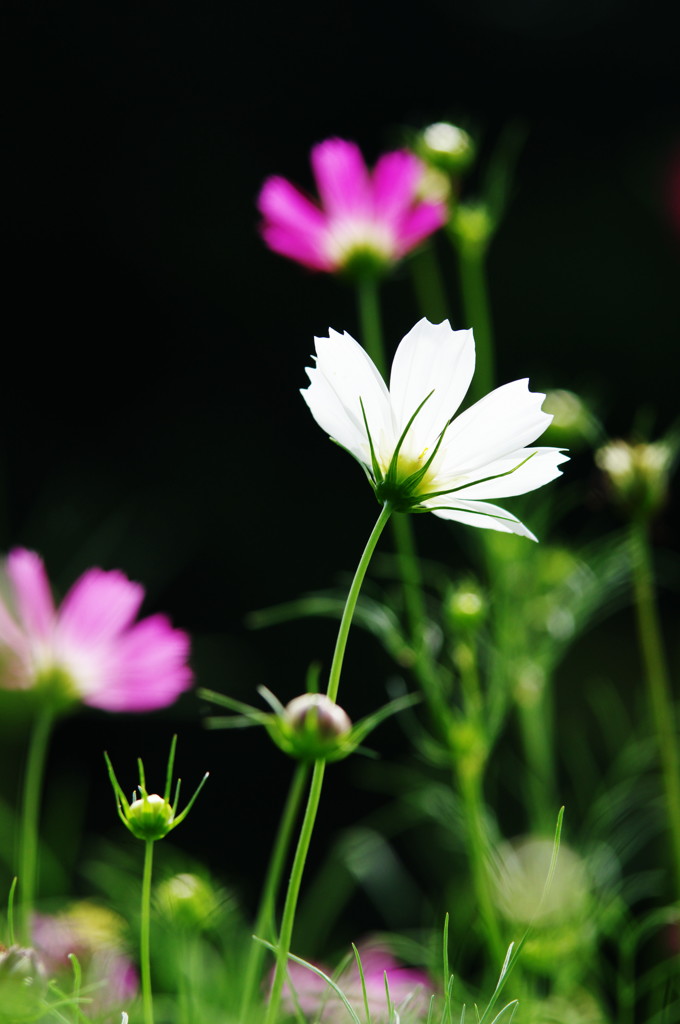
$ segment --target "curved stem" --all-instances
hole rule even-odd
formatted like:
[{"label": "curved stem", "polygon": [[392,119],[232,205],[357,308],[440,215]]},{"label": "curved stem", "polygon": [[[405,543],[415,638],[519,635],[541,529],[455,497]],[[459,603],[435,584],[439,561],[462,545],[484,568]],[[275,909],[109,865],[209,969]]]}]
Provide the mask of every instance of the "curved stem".
[{"label": "curved stem", "polygon": [[274,1024],[278,1019],[282,991],[286,973],[287,961],[290,949],[294,922],[301,882],[318,809],[325,768],[325,760],[315,761],[307,804],[290,877],[282,919],[281,930],[278,943],[275,974],[264,1024]]},{"label": "curved stem", "polygon": [[39,817],[45,764],[48,746],[54,720],[54,712],[51,706],[45,705],[38,712],[33,724],[29,744],[23,789],[19,855],[20,901],[19,906],[20,935],[23,942],[30,944],[30,922],[37,889]]},{"label": "curved stem", "polygon": [[677,733],[670,681],[665,659],[654,589],[651,556],[646,522],[634,522],[631,527],[632,566],[638,634],[661,763],[675,877],[675,897],[680,897],[680,768]]},{"label": "curved stem", "polygon": [[153,1000],[151,984],[150,955],[151,884],[153,860],[153,852],[154,840],[146,839],[145,846],[141,906],[140,937],[140,966],[142,993],[144,1024],[153,1024]]},{"label": "curved stem", "polygon": [[392,512],[391,506],[387,503],[382,509],[379,517],[372,531],[362,555],[349,591],[340,624],[328,680],[327,695],[331,701],[336,701],[346,645],[352,619],[360,591],[369,563],[378,540]]},{"label": "curved stem", "polygon": [[[297,817],[303,793],[309,774],[309,763],[299,762],[294,773],[270,860],[254,928],[255,937],[266,937],[274,942],[275,936],[275,914],[276,900],[289,848],[294,824]],[[253,940],[246,965],[239,1019],[245,1022],[249,1017],[255,991],[260,977],[266,949],[260,942]]]},{"label": "curved stem", "polygon": [[476,354],[475,374],[470,388],[469,397],[474,402],[483,397],[493,389],[495,377],[493,331],[486,273],[485,247],[462,242],[457,245],[462,303],[466,326],[472,327],[474,331]]}]

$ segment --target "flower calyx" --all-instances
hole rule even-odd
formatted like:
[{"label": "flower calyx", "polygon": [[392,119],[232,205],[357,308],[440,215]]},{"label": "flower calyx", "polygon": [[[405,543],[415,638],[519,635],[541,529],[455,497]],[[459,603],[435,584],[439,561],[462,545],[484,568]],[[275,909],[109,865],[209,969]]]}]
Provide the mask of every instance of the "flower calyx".
[{"label": "flower calyx", "polygon": [[138,839],[152,842],[163,838],[181,823],[188,814],[210,773],[205,774],[184,810],[177,815],[176,811],[179,801],[181,779],[177,780],[172,801],[170,800],[177,736],[172,739],[167,768],[164,795],[149,794],[146,784],[144,767],[141,758],[138,759],[139,781],[137,789],[133,793],[132,801],[128,801],[117,779],[108,754],[104,754],[111,783],[115,794],[119,818],[128,830]]}]

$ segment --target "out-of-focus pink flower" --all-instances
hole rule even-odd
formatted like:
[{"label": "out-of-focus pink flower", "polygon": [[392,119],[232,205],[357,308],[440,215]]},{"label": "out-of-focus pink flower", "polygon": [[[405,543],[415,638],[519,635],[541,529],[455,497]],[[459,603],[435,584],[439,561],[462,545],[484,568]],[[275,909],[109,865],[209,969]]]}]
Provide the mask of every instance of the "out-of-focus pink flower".
[{"label": "out-of-focus pink flower", "polygon": [[145,594],[142,586],[129,580],[123,573],[93,568],[82,574],[56,609],[43,563],[36,553],[23,549],[14,549],[7,558],[6,573],[9,583],[9,602],[0,596],[0,688],[13,689],[43,688],[58,700],[79,700],[88,705],[111,711],[143,711],[166,706],[191,685],[193,675],[188,665],[189,637],[173,627],[165,615],[157,614],[134,622]]},{"label": "out-of-focus pink flower", "polygon": [[426,171],[419,158],[407,151],[394,151],[381,156],[371,174],[357,145],[351,142],[333,138],[312,147],[311,161],[320,199],[320,206],[309,199],[285,178],[274,176],[267,179],[258,197],[258,207],[264,218],[262,234],[270,248],[310,268],[326,272],[380,270],[400,259],[428,236],[444,224],[448,216],[446,203],[441,200],[423,200],[420,189]]},{"label": "out-of-focus pink flower", "polygon": [[126,1004],[136,996],[139,985],[137,970],[121,944],[124,922],[108,909],[88,903],[77,903],[56,915],[35,915],[32,928],[34,942],[51,977],[62,978],[71,977],[73,969],[68,954],[76,955],[83,972],[83,994],[88,998],[87,1013],[97,1016]]},{"label": "out-of-focus pink flower", "polygon": [[[393,956],[382,947],[362,947],[360,955],[371,1020],[377,1024],[389,1021],[389,1014],[385,986],[386,975],[391,1003],[396,1009],[402,1024],[414,1024],[427,1018],[430,1000],[434,990],[428,977],[423,971],[399,966]],[[316,1017],[329,1024],[345,1024],[349,1017],[343,1002],[324,980],[307,968],[293,962],[288,965],[288,973],[294,994],[288,984],[284,988],[284,1004],[288,1012],[293,1012],[295,1006],[299,1006],[305,1016]],[[354,959],[335,981],[361,1020],[365,1017],[364,999],[359,969]],[[320,967],[330,977],[335,977],[329,969]]]}]

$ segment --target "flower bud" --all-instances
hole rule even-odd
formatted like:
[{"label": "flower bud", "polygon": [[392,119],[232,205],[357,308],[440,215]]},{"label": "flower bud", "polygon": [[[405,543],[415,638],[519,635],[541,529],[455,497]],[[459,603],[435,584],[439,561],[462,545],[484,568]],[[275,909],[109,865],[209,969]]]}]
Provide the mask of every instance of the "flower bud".
[{"label": "flower bud", "polygon": [[527,966],[542,973],[551,973],[564,958],[588,957],[594,936],[591,887],[588,868],[582,857],[562,842],[550,886],[545,892],[555,845],[552,841],[533,837],[523,837],[513,842],[503,844],[498,851],[497,904],[502,915],[515,926],[531,926],[532,931],[523,948],[523,959]]},{"label": "flower bud", "polygon": [[174,810],[170,803],[158,794],[143,795],[131,803],[126,815],[130,830],[135,837],[144,840],[157,840],[162,838],[171,830],[174,819]]},{"label": "flower bud", "polygon": [[422,131],[416,142],[416,152],[428,164],[451,175],[458,175],[468,168],[474,159],[475,153],[474,143],[467,132],[455,125],[445,122],[438,122],[430,125]]},{"label": "flower bud", "polygon": [[459,203],[456,208],[452,222],[452,228],[454,236],[461,250],[471,253],[483,253],[492,237],[495,228],[495,224],[490,212],[485,204],[480,202]]},{"label": "flower bud", "polygon": [[583,400],[573,392],[562,389],[547,390],[542,408],[543,412],[550,414],[553,418],[543,438],[549,438],[550,443],[562,447],[578,448],[594,443],[601,429],[596,417],[592,414]]},{"label": "flower bud", "polygon": [[34,1020],[39,1014],[40,1003],[46,991],[46,980],[44,968],[35,950],[12,945],[9,949],[0,945],[0,1022],[11,1024],[18,1024],[23,1021]]},{"label": "flower bud", "polygon": [[474,580],[468,580],[460,583],[450,591],[446,599],[445,608],[447,619],[454,633],[474,631],[482,624],[486,616],[487,608],[486,599],[479,585]]},{"label": "flower bud", "polygon": [[179,873],[163,881],[156,889],[156,904],[163,915],[172,926],[190,930],[199,930],[205,928],[216,915],[219,909],[221,901],[219,893],[204,879],[192,873]]},{"label": "flower bud", "polygon": [[649,517],[663,505],[667,495],[668,479],[675,454],[675,447],[667,441],[631,444],[622,440],[615,440],[600,448],[595,456],[596,463],[606,476],[617,500],[628,512],[635,516]]},{"label": "flower bud", "polygon": [[296,697],[287,704],[282,715],[277,716],[274,723],[269,727],[270,734],[280,748],[290,755],[302,760],[314,760],[319,759],[334,760],[345,756],[352,731],[352,723],[345,711],[323,694],[309,693]]}]

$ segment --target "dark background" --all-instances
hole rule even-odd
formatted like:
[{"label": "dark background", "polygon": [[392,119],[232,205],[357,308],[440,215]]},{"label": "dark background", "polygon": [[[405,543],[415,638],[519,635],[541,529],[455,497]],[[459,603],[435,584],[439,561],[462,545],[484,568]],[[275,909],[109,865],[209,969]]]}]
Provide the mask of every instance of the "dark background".
[{"label": "dark background", "polygon": [[[529,375],[535,388],[568,387],[588,395],[613,433],[629,432],[640,409],[647,409],[654,434],[663,432],[677,416],[679,234],[669,212],[672,162],[680,157],[677,50],[668,7],[623,0],[479,0],[475,3],[232,5],[221,3],[22,3],[5,6],[4,304],[1,549],[21,544],[40,550],[61,593],[90,564],[121,568],[148,588],[148,611],[163,609],[195,636],[194,662],[200,684],[254,701],[261,682],[287,700],[301,690],[310,659],[331,660],[333,625],[313,622],[253,634],[243,623],[247,612],[329,584],[353,568],[375,514],[371,495],[355,465],[327,443],[298,396],[315,333],[358,328],[352,292],[333,278],[313,274],[266,251],[258,236],[255,198],[266,175],[278,172],[310,188],[310,145],[333,134],[358,141],[370,162],[413,130],[444,117],[465,125],[479,141],[482,164],[509,123],[526,131],[507,215],[492,248],[489,267],[501,381]],[[129,787],[138,753],[159,773],[172,729],[180,730],[179,766],[189,788],[206,767],[214,774],[180,841],[252,894],[287,776],[264,736],[204,732],[194,694],[166,713],[135,719],[82,712],[61,724],[53,743],[54,782],[90,828],[115,834],[100,752],[107,745]],[[350,649],[346,691],[356,716],[381,703],[386,668],[370,644],[357,638]],[[417,318],[409,275],[403,268],[383,288],[387,334],[394,345]],[[353,821],[363,797],[343,805],[353,768],[335,768],[323,828]],[[466,562],[452,529],[418,519],[422,548],[454,565]],[[606,512],[587,510],[573,525],[585,533],[610,526]],[[6,757],[17,765],[17,751],[7,740]]]}]

